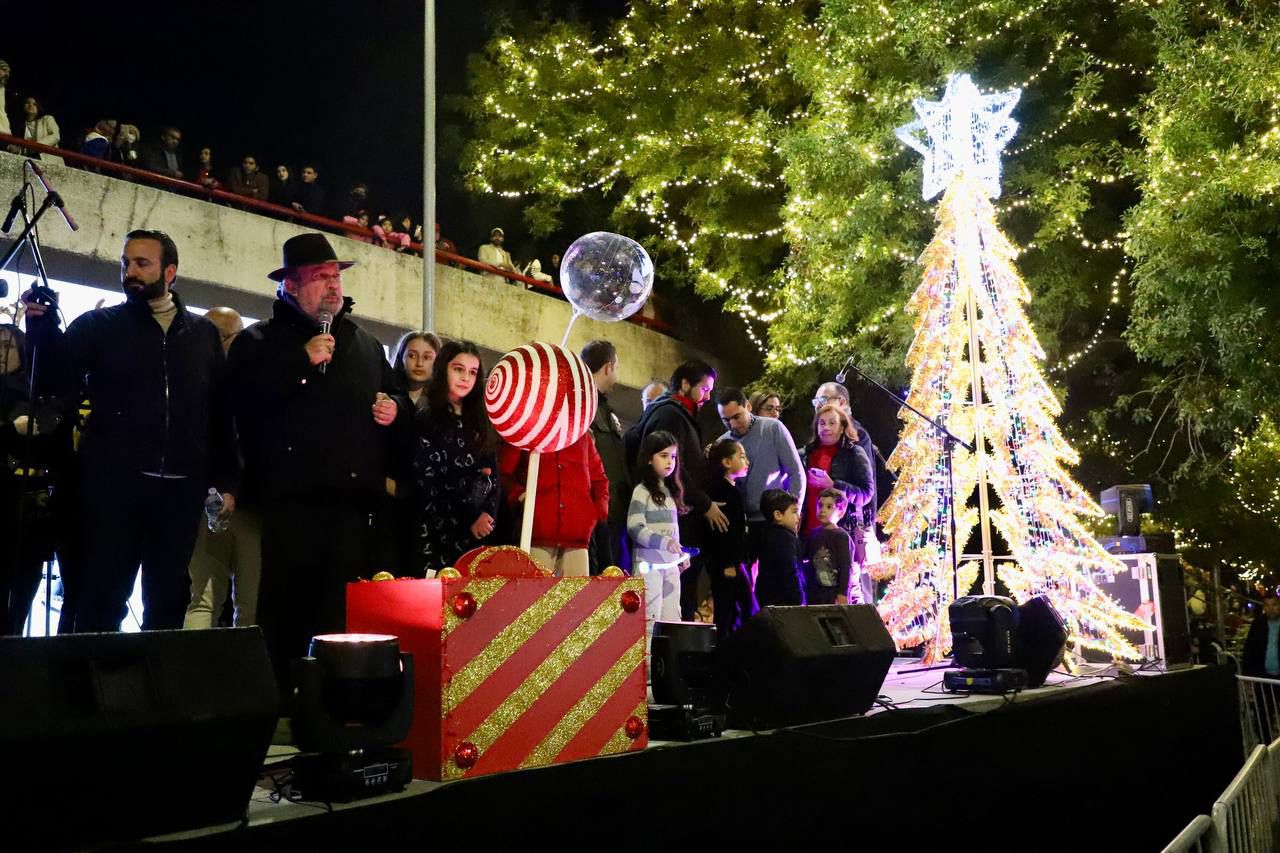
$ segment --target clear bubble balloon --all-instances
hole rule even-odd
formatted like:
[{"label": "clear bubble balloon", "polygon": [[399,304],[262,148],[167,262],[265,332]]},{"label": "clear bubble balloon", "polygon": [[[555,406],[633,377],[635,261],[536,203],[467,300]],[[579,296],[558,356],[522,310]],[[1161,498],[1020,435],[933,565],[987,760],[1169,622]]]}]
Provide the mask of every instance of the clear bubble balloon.
[{"label": "clear bubble balloon", "polygon": [[651,293],[654,275],[652,261],[641,245],[627,237],[607,232],[592,232],[578,239],[569,247],[562,260],[560,269],[562,289],[577,312],[600,321],[613,322],[623,320],[639,311]]}]

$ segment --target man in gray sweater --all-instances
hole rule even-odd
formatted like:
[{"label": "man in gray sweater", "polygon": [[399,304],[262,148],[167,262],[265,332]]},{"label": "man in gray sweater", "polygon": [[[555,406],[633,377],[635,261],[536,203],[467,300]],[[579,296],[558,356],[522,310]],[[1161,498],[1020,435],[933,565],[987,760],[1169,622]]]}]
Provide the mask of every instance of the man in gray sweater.
[{"label": "man in gray sweater", "polygon": [[767,489],[783,489],[795,496],[800,505],[804,505],[806,481],[798,451],[789,432],[779,419],[757,417],[751,412],[745,395],[740,388],[725,388],[717,396],[718,409],[722,421],[728,429],[720,438],[737,440],[745,449],[750,465],[748,476],[737,481],[737,486],[742,495],[748,523],[748,558],[752,563],[758,555],[765,525],[771,523],[763,515],[760,506],[761,497]]}]

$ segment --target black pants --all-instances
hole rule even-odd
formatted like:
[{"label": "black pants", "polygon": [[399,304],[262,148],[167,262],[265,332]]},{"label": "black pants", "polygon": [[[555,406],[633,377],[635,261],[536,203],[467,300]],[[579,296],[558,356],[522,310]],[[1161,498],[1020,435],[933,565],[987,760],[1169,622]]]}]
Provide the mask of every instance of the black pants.
[{"label": "black pants", "polygon": [[202,481],[191,479],[167,479],[134,474],[87,473],[82,498],[85,533],[85,575],[73,626],[76,633],[118,631],[140,565],[142,570],[143,630],[181,629],[190,596],[189,566],[206,489]]},{"label": "black pants", "polygon": [[605,524],[597,523],[593,531],[589,544],[590,575],[595,576],[599,575],[608,567],[617,566],[630,575],[631,569],[630,542],[624,523],[616,524],[611,523]]},{"label": "black pants", "polygon": [[717,630],[717,636],[721,640],[736,630],[753,615],[756,609],[749,579],[745,567],[739,566],[735,578],[724,577],[724,569],[709,569],[714,607],[714,620]]},{"label": "black pants", "polygon": [[22,505],[21,537],[16,537],[11,534],[0,539],[0,635],[21,636],[34,597],[41,578],[43,563],[52,557],[52,526],[48,515],[47,500],[44,505],[37,504],[38,494],[35,490],[28,491],[25,500],[21,488],[15,484],[5,483],[0,489],[0,511],[17,526],[20,501]]},{"label": "black pants", "polygon": [[346,583],[369,576],[376,552],[372,534],[371,504],[347,501],[287,502],[272,501],[263,507],[262,568],[257,619],[264,633],[268,651],[283,697],[292,695],[291,661],[307,654],[313,635],[345,631]]}]

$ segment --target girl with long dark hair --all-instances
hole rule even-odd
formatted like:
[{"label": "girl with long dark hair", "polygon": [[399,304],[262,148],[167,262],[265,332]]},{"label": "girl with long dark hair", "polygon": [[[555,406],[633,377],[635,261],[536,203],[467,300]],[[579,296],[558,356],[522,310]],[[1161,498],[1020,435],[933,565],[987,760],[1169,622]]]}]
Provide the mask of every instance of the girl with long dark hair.
[{"label": "girl with long dark hair", "polygon": [[627,521],[628,532],[634,544],[633,559],[635,570],[644,577],[646,607],[645,616],[647,634],[651,639],[654,621],[680,621],[680,570],[689,563],[680,543],[678,517],[688,511],[684,503],[677,438],[670,432],[658,430],[644,436],[639,453],[639,482],[633,490]]},{"label": "girl with long dark hair", "polygon": [[445,343],[436,357],[424,407],[418,414],[412,469],[417,504],[415,561],[417,573],[430,577],[443,568],[452,566],[463,553],[484,544],[494,532],[499,500],[495,442],[483,401],[484,369],[478,349],[470,342]]},{"label": "girl with long dark hair", "polygon": [[436,359],[443,345],[440,338],[432,332],[424,330],[410,331],[400,338],[395,347],[392,365],[404,391],[418,410],[425,408],[427,401],[426,388],[430,381]]}]

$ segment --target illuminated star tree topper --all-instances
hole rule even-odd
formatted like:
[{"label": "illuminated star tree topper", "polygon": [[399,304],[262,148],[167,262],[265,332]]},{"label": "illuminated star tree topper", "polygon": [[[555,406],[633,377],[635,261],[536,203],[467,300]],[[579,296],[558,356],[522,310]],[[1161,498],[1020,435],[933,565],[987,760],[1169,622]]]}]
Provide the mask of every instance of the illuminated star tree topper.
[{"label": "illuminated star tree topper", "polygon": [[935,103],[916,97],[913,106],[919,118],[897,129],[896,136],[925,157],[923,195],[927,201],[948,187],[957,176],[966,173],[979,182],[992,199],[1000,195],[1000,153],[1017,130],[1018,124],[1010,115],[1021,94],[1021,89],[987,95],[982,94],[967,74],[953,74],[949,78],[942,100]]}]

